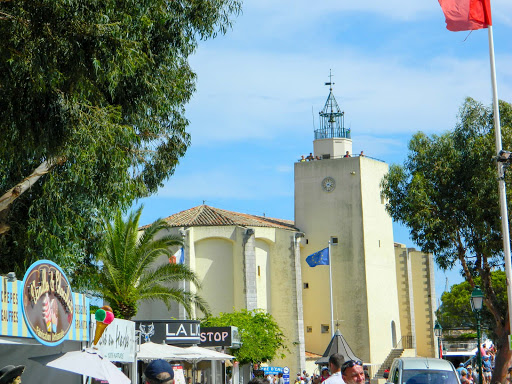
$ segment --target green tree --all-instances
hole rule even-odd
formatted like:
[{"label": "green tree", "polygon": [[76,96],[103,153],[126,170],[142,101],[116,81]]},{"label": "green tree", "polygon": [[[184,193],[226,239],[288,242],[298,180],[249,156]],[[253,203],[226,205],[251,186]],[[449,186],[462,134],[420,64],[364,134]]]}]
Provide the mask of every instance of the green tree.
[{"label": "green tree", "polygon": [[280,328],[273,318],[271,314],[258,309],[251,311],[244,309],[230,313],[221,313],[215,317],[208,317],[202,320],[201,327],[220,326],[237,326],[242,344],[241,348],[233,350],[234,355],[240,364],[259,363],[269,361],[277,357],[283,358],[286,348],[284,335]]},{"label": "green tree", "polygon": [[[485,295],[484,303],[493,320],[489,326],[497,337],[495,341],[498,348],[494,381],[503,381],[511,356],[507,343],[509,329],[507,308],[501,305],[491,274],[493,270],[502,268],[504,262],[503,257],[496,165],[493,159],[495,151],[492,109],[485,107],[469,97],[461,107],[457,124],[453,131],[429,137],[420,132],[414,135],[409,144],[409,155],[403,166],[393,165],[383,182],[383,193],[389,200],[387,208],[393,219],[409,227],[412,238],[424,252],[433,252],[438,266],[448,270],[460,262],[463,275],[472,288],[476,285],[475,278],[481,278],[481,287]],[[512,105],[500,101],[500,115],[504,148],[511,148]],[[510,174],[506,174],[506,181],[510,182]],[[512,202],[509,187],[508,202]]]},{"label": "green tree", "polygon": [[0,272],[15,270],[22,274],[33,260],[45,257],[58,262],[71,276],[76,283],[87,283],[87,269],[101,239],[101,217],[111,217],[116,208],[127,209],[135,199],[153,194],[172,173],[190,143],[184,107],[195,90],[195,75],[187,62],[201,39],[209,39],[231,27],[231,18],[240,12],[241,0],[162,0],[142,1],[120,0],[27,0],[23,1],[0,1],[0,130],[1,134],[0,161]]},{"label": "green tree", "polygon": [[[471,309],[470,300],[471,294],[473,289],[468,281],[453,285],[448,292],[444,292],[441,298],[441,304],[436,313],[438,319],[443,328],[448,328],[467,327],[475,329],[475,315]],[[492,285],[498,300],[497,304],[502,312],[507,312],[507,296],[506,275],[504,271],[498,270],[491,272],[491,277]],[[492,315],[484,305],[481,315],[482,329],[485,329],[487,335],[492,339],[497,339],[497,335],[494,332],[494,325],[495,321]],[[481,284],[481,277],[475,277],[474,281],[477,285]]]},{"label": "green tree", "polygon": [[106,222],[106,233],[104,247],[99,256],[102,266],[100,272],[98,290],[112,308],[117,318],[129,319],[137,314],[137,303],[142,300],[161,300],[170,308],[172,301],[182,304],[190,315],[192,305],[196,305],[204,313],[208,313],[208,307],[204,301],[199,295],[176,287],[177,283],[184,281],[192,282],[199,290],[200,284],[196,275],[185,264],[169,263],[158,265],[156,262],[160,256],[171,257],[169,247],[183,244],[181,238],[171,235],[164,235],[160,237],[162,231],[169,229],[168,225],[163,219],[158,220],[146,228],[140,233],[138,229],[142,207],[131,213],[125,222],[119,210],[112,223]]}]

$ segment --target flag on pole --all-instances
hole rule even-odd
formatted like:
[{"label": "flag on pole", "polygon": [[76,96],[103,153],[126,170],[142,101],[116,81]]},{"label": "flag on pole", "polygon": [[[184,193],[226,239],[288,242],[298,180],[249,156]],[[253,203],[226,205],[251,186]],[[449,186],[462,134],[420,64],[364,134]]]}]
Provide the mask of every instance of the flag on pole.
[{"label": "flag on pole", "polygon": [[446,18],[446,26],[449,31],[462,31],[482,29],[492,25],[490,0],[439,0],[439,2]]},{"label": "flag on pole", "polygon": [[184,264],[184,248],[182,247],[181,246],[176,253],[169,258],[169,263],[174,264]]},{"label": "flag on pole", "polygon": [[310,255],[306,258],[306,261],[310,267],[314,267],[318,265],[329,265],[329,250],[330,249],[326,248]]}]

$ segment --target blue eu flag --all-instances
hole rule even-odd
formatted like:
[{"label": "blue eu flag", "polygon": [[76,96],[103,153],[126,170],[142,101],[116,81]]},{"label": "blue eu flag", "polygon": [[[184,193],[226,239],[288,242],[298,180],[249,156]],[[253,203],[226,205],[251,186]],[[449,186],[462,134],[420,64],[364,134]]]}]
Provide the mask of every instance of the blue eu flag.
[{"label": "blue eu flag", "polygon": [[310,255],[306,258],[306,261],[310,267],[314,267],[318,265],[329,265],[329,250],[330,249],[326,248]]}]

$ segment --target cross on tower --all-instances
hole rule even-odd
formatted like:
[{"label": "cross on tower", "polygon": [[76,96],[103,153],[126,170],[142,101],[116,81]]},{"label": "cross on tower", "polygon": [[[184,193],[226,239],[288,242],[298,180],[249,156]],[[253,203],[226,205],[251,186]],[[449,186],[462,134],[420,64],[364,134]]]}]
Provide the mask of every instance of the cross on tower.
[{"label": "cross on tower", "polygon": [[332,77],[333,77],[331,69],[330,68],[329,80],[330,78],[329,82],[326,82],[325,85],[329,85],[330,87],[330,91],[332,91],[332,85],[336,84],[333,82],[332,81]]}]

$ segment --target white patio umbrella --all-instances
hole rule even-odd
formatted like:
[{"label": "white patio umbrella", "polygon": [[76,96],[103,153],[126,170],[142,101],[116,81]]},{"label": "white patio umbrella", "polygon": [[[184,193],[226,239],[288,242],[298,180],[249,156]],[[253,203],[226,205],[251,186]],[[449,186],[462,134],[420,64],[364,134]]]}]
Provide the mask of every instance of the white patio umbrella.
[{"label": "white patio umbrella", "polygon": [[208,361],[217,360],[227,360],[234,359],[234,356],[233,356],[205,348],[196,346],[191,346],[193,347],[182,348],[183,352],[181,354],[182,359],[192,363],[193,367],[193,377],[195,382],[197,367],[197,363],[204,360]]},{"label": "white patio umbrella", "polygon": [[91,377],[102,380],[107,380],[109,384],[130,384],[131,380],[118,369],[112,362],[100,355],[97,351],[90,349],[85,349],[81,351],[75,351],[59,354],[36,357],[30,358],[47,366]]},{"label": "white patio umbrella", "polygon": [[183,350],[182,355],[182,359],[196,362],[204,360],[229,360],[234,359],[234,356],[219,352],[209,349],[201,347],[195,346],[191,346],[193,347],[181,348]]},{"label": "white patio umbrella", "polygon": [[137,359],[142,360],[164,359],[165,360],[185,360],[180,356],[180,352],[182,355],[185,349],[178,347],[165,344],[159,344],[151,342],[147,342],[140,345],[140,351],[137,352]]}]

